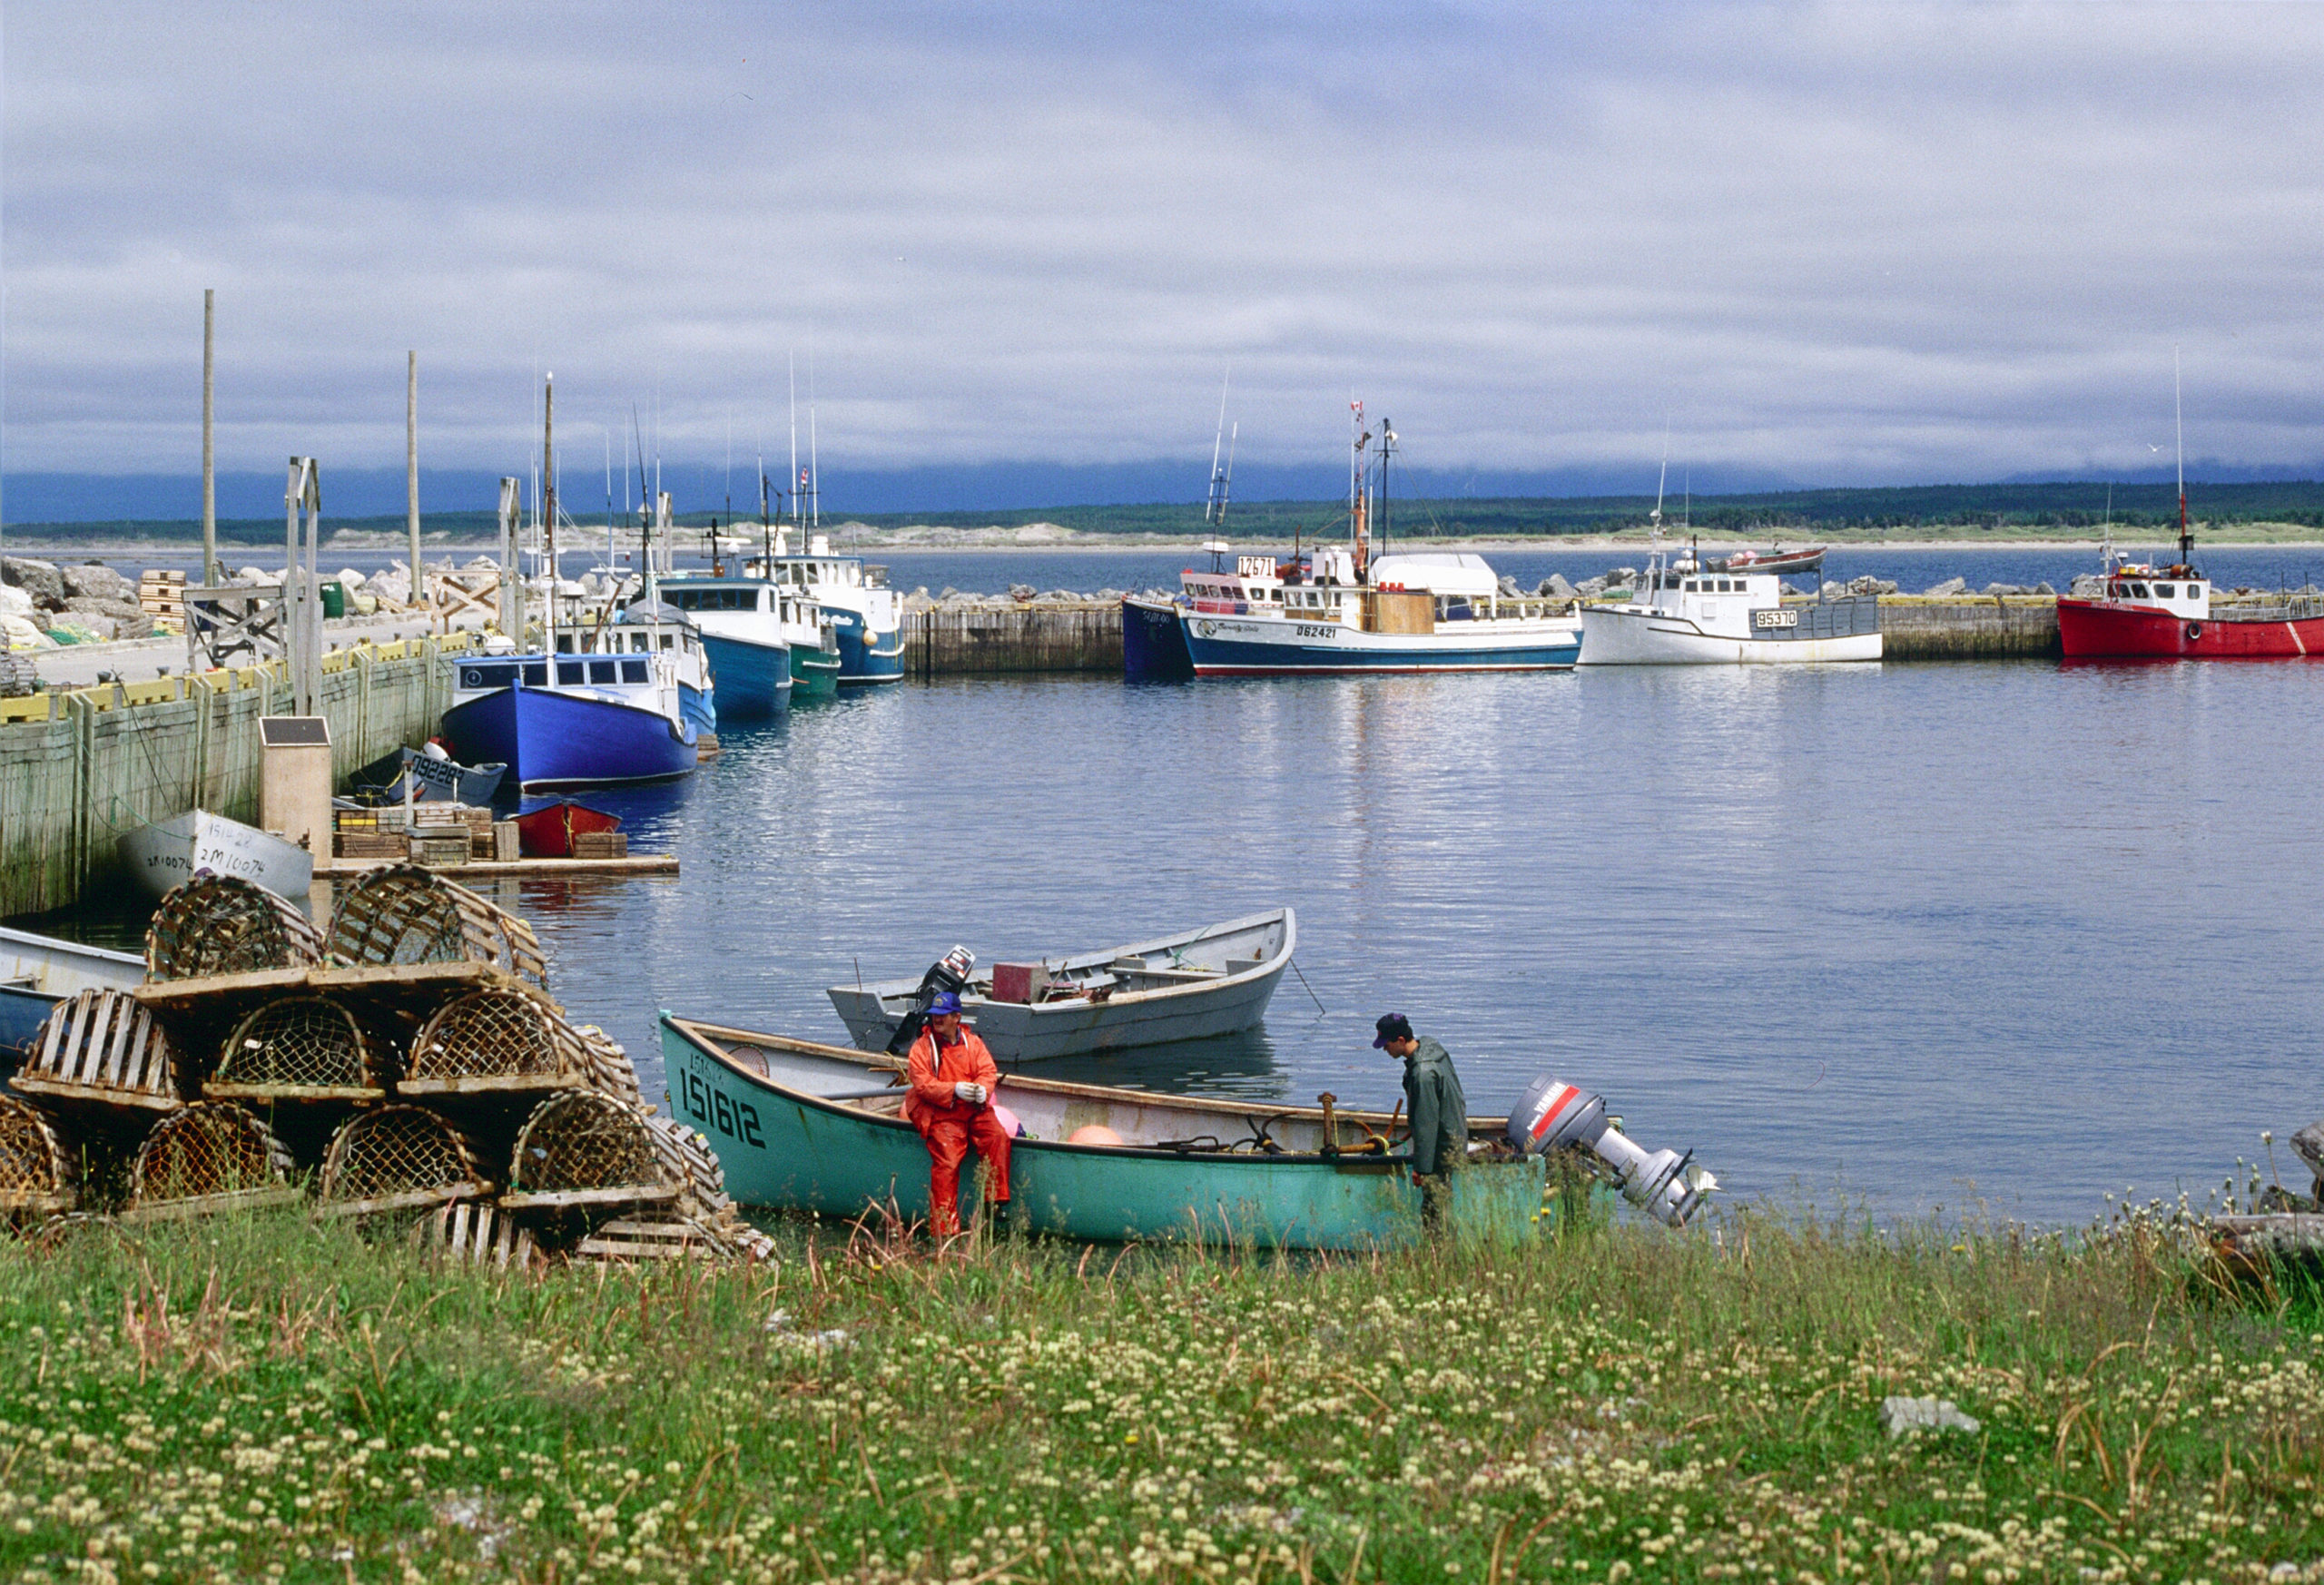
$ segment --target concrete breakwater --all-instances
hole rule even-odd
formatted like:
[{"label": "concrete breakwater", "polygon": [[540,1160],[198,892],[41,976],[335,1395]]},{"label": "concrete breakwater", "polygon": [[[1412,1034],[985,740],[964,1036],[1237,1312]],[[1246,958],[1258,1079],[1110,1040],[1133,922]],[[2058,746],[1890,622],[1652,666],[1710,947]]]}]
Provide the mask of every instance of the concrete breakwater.
[{"label": "concrete breakwater", "polygon": [[[89,887],[123,882],[115,842],[122,834],[197,805],[232,819],[256,822],[261,778],[260,718],[290,709],[290,685],[279,662],[0,701],[0,917],[70,905]],[[448,704],[450,674],[440,656],[468,647],[466,636],[341,649],[323,657],[319,712],[330,721],[335,774],[340,778],[400,745],[425,741]]]}]

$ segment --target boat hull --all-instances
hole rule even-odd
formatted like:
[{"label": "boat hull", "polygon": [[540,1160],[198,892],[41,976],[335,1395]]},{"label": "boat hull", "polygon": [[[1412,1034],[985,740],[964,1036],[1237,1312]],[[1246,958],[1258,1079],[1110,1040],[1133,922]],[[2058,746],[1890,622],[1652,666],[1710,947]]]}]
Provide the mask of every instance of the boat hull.
[{"label": "boat hull", "polygon": [[[1118,1108],[1187,1115],[1179,1126],[1225,1138],[1270,1117],[1269,1108],[1229,1108],[1082,1086],[1026,1087],[1003,1079],[995,1098],[1019,1114],[1031,1132],[1011,1147],[1011,1221],[1029,1231],[1092,1241],[1178,1241],[1264,1248],[1363,1249],[1413,1244],[1419,1235],[1420,1200],[1404,1156],[1267,1154],[1068,1145],[1054,1135],[1111,1117],[1128,1134],[1137,1124]],[[859,1088],[877,1086],[886,1074],[850,1063],[845,1049],[743,1036],[825,1056],[823,1085],[799,1088],[749,1069],[665,1012],[659,1024],[675,1115],[704,1134],[720,1160],[728,1194],[743,1206],[850,1216],[889,1208],[911,1219],[929,1216],[929,1152],[916,1130],[904,1121],[818,1097],[843,1091],[851,1071]],[[1538,1157],[1474,1167],[1455,1176],[1450,1216],[1459,1232],[1517,1238],[1533,1229],[1544,1206],[1546,1167]],[[963,1206],[974,1205],[973,1175],[963,1175]]]},{"label": "boat hull", "polygon": [[1374,634],[1336,623],[1305,624],[1284,620],[1182,612],[1178,619],[1195,674],[1200,677],[1474,671],[1527,671],[1565,669],[1575,665],[1581,645],[1571,625],[1536,620],[1442,624],[1434,634]]},{"label": "boat hull", "polygon": [[836,605],[825,605],[839,647],[841,664],[837,681],[842,687],[898,682],[904,676],[904,639],[901,629],[874,630],[864,614]]},{"label": "boat hull", "polygon": [[414,802],[458,802],[479,807],[490,804],[507,772],[505,764],[464,765],[450,760],[437,760],[406,746],[356,772],[350,781],[354,791],[374,792],[381,802],[401,802],[407,791],[403,779],[409,776]]},{"label": "boat hull", "polygon": [[523,789],[537,790],[671,780],[694,771],[698,762],[698,734],[692,724],[677,724],[658,713],[573,691],[517,686],[500,688],[458,704],[445,714],[443,730],[456,757],[465,762],[500,761],[508,766],[508,775]]},{"label": "boat hull", "polygon": [[837,695],[842,664],[839,655],[832,652],[794,645],[789,649],[793,700],[828,699]]},{"label": "boat hull", "polygon": [[681,716],[687,726],[692,729],[698,738],[714,738],[717,725],[716,709],[711,692],[682,683],[678,686]]},{"label": "boat hull", "polygon": [[[962,1009],[998,1062],[1012,1065],[1220,1037],[1257,1027],[1296,950],[1296,915],[1288,909],[1220,923],[1186,935],[1057,959],[1059,976],[1133,957],[1217,966],[1217,973],[1124,981],[1103,1001],[1076,999],[1029,1003],[995,1000],[972,993],[962,996]],[[920,981],[916,977],[831,987],[827,993],[857,1048],[882,1052],[910,1007]]]},{"label": "boat hull", "polygon": [[2056,603],[2062,651],[2069,659],[2097,658],[2286,659],[2324,655],[2324,616],[2277,620],[2190,619],[2164,611],[2064,596]]},{"label": "boat hull", "polygon": [[714,633],[704,628],[702,640],[714,676],[713,702],[717,713],[734,721],[767,718],[787,709],[793,689],[791,654],[788,645],[768,644]]},{"label": "boat hull", "polygon": [[119,839],[119,852],[139,886],[156,900],[203,871],[250,881],[290,900],[306,897],[311,883],[313,856],[307,850],[240,822],[196,808],[132,832]]},{"label": "boat hull", "polygon": [[[1883,657],[1882,634],[1876,631],[1777,638],[1742,638],[1709,633],[1686,617],[1641,609],[1590,606],[1583,611],[1580,665],[1793,665],[1876,662]],[[1787,607],[1807,613],[1816,607]]]},{"label": "boat hull", "polygon": [[1126,680],[1180,681],[1193,678],[1196,674],[1176,604],[1126,596],[1122,609],[1124,674]]}]

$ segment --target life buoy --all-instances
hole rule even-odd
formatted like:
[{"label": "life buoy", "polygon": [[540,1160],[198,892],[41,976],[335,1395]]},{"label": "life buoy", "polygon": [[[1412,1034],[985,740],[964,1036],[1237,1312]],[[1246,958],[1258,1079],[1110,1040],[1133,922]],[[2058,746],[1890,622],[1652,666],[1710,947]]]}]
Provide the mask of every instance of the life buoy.
[{"label": "life buoy", "polygon": [[2185,634],[2186,638],[2190,643],[2197,641],[2201,638],[2202,631],[2201,623],[2191,622],[2186,625]]}]

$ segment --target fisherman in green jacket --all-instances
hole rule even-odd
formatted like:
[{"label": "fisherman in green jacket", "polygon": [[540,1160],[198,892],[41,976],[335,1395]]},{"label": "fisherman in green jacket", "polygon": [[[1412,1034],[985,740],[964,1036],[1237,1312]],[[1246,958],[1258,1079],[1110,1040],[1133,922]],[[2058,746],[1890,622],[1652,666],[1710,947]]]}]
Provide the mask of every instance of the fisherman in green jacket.
[{"label": "fisherman in green jacket", "polygon": [[1421,1189],[1423,1229],[1433,1237],[1442,1232],[1451,1187],[1450,1174],[1466,1164],[1468,1137],[1466,1103],[1461,1084],[1447,1049],[1433,1038],[1416,1038],[1407,1016],[1393,1012],[1377,1019],[1374,1046],[1404,1060],[1403,1083],[1410,1121],[1413,1182]]}]

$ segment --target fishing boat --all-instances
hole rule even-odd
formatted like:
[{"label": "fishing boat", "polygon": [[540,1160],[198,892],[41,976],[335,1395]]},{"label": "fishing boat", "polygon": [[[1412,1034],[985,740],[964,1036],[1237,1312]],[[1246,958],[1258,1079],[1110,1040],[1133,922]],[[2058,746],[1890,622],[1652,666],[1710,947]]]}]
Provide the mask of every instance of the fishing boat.
[{"label": "fishing boat", "polygon": [[[1177,1240],[1267,1248],[1361,1249],[1409,1244],[1419,1236],[1422,1197],[1397,1147],[1395,1114],[1210,1099],[1009,1076],[993,1094],[1023,1129],[1011,1148],[1011,1220],[1027,1231],[1096,1241]],[[719,1157],[728,1194],[743,1206],[852,1216],[887,1208],[912,1219],[928,1216],[929,1154],[919,1134],[901,1115],[902,1064],[887,1057],[678,1017],[664,1010],[658,1023],[675,1116],[701,1131]],[[1514,1156],[1506,1146],[1507,1118],[1471,1119],[1471,1169],[1452,1175],[1452,1225],[1464,1234],[1522,1237],[1564,1210],[1541,1155]],[[1073,1135],[1108,1129],[1116,1144],[1074,1143]],[[964,1208],[975,1199],[969,1174],[961,1183]]]},{"label": "fishing boat", "polygon": [[311,883],[313,855],[305,848],[241,822],[199,808],[133,830],[118,839],[118,852],[138,885],[156,900],[198,873],[208,871],[248,880],[288,899],[306,897]]},{"label": "fishing boat", "polygon": [[1177,601],[1147,595],[1125,595],[1122,608],[1124,674],[1127,680],[1180,681],[1194,678],[1196,673]]},{"label": "fishing boat", "polygon": [[788,554],[786,531],[777,529],[773,555],[745,563],[745,576],[766,578],[786,593],[818,608],[829,624],[841,659],[836,682],[842,686],[897,682],[904,675],[901,603],[894,591],[885,586],[885,569],[852,556],[832,555],[827,535],[810,534],[805,555]]},{"label": "fishing boat", "polygon": [[56,1002],[85,989],[132,990],[145,980],[145,964],[141,956],[0,926],[0,1082],[9,1077],[20,1064]]},{"label": "fishing boat", "polygon": [[[1390,424],[1364,428],[1362,402],[1351,403],[1353,445],[1346,546],[1297,550],[1283,561],[1271,555],[1238,555],[1231,575],[1223,566],[1224,540],[1209,542],[1213,567],[1182,572],[1176,613],[1187,661],[1196,677],[1569,668],[1580,654],[1578,625],[1563,603],[1508,593],[1483,557],[1464,553],[1373,554],[1374,525],[1388,541],[1389,464],[1398,438]],[[1223,476],[1214,472],[1215,524],[1224,521]],[[1146,653],[1167,665],[1173,659],[1169,645],[1148,645]],[[1126,610],[1125,667],[1130,663]]]},{"label": "fishing boat", "polygon": [[2066,659],[2298,659],[2324,654],[2324,600],[2307,595],[2283,595],[2266,600],[2217,609],[2211,583],[2192,564],[2193,544],[2188,514],[2177,371],[2174,366],[2174,419],[2179,430],[2177,562],[2167,566],[2131,563],[2107,542],[2102,548],[2102,585],[2095,596],[2061,596],[2056,605],[2062,652]]},{"label": "fishing boat", "polygon": [[439,757],[405,746],[354,772],[349,780],[351,794],[371,803],[402,802],[408,792],[414,802],[450,802],[482,807],[489,804],[507,773],[506,764],[464,765],[448,756]]},{"label": "fishing boat", "polygon": [[795,684],[776,586],[759,579],[683,575],[660,582],[661,602],[682,613],[698,627],[714,679],[714,700],[720,714],[734,719],[761,719],[788,709]]},{"label": "fishing boat", "polygon": [[1821,572],[1827,547],[1819,546],[1787,551],[1777,545],[1763,552],[1748,548],[1706,565],[1714,572],[1746,573],[1763,573],[1779,576],[1792,575]]},{"label": "fishing boat", "polygon": [[[960,993],[963,1011],[998,1062],[1011,1064],[1216,1037],[1256,1027],[1296,948],[1295,914],[1287,907],[1127,946],[1015,963],[999,963],[970,980]],[[883,1050],[915,1001],[921,980],[914,977],[834,986],[827,992],[856,1046],[866,1050]]]},{"label": "fishing boat", "polygon": [[1805,664],[1878,661],[1884,646],[1876,596],[1840,596],[1787,602],[1775,574],[1716,572],[1690,550],[1667,554],[1657,527],[1645,570],[1628,601],[1584,605],[1580,665]]},{"label": "fishing boat", "polygon": [[599,811],[569,800],[560,800],[518,814],[513,819],[518,832],[520,854],[527,857],[571,857],[574,853],[576,835],[617,832],[622,822],[620,816]]},{"label": "fishing boat", "polygon": [[[625,611],[621,621],[557,626],[558,653],[462,657],[454,669],[452,704],[443,717],[443,734],[456,757],[468,763],[501,762],[518,788],[528,791],[671,780],[694,771],[700,757],[699,708],[707,708],[709,675],[697,631],[688,623],[631,619]],[[688,676],[703,707],[690,708],[685,696]]]}]

